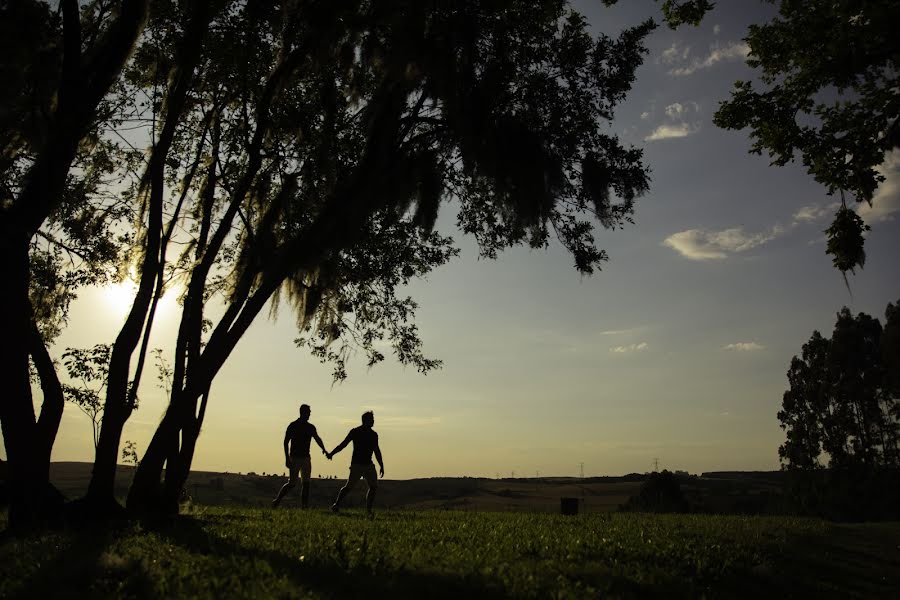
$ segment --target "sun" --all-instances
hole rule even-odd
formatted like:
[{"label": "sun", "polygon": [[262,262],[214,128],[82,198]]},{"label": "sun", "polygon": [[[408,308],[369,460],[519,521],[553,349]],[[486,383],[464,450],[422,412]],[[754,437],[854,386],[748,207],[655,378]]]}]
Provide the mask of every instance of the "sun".
[{"label": "sun", "polygon": [[104,299],[108,309],[121,316],[127,314],[133,304],[138,288],[135,282],[129,278],[123,281],[104,286],[102,290]]},{"label": "sun", "polygon": [[[131,309],[138,290],[138,285],[129,277],[121,282],[113,283],[102,288],[102,293],[107,309],[117,316],[126,316]],[[176,303],[174,290],[168,290],[159,301],[156,313],[157,317],[164,317],[173,312]]]}]

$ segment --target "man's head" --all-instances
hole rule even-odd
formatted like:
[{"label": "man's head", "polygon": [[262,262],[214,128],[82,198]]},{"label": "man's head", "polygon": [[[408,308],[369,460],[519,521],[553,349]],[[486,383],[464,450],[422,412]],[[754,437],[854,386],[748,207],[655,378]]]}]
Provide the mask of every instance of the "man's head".
[{"label": "man's head", "polygon": [[308,419],[311,413],[311,409],[309,405],[305,404],[301,404],[299,411],[300,417],[304,419]]},{"label": "man's head", "polygon": [[361,418],[362,424],[368,427],[372,427],[374,424],[374,413],[371,411],[367,411],[363,413]]}]

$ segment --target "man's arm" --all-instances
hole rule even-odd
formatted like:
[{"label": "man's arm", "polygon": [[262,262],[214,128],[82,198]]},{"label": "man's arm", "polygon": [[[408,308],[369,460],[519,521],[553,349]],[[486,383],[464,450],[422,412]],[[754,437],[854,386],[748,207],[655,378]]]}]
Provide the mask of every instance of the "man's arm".
[{"label": "man's arm", "polygon": [[322,440],[315,429],[313,431],[313,437],[318,445],[321,449],[323,453],[323,454],[327,455],[328,454],[325,448],[324,444]]},{"label": "man's arm", "polygon": [[380,467],[380,474],[383,479],[384,475],[384,468],[381,451],[376,438],[376,442],[374,450],[374,454],[377,461]]},{"label": "man's arm", "polygon": [[344,449],[351,441],[352,430],[339,445],[329,453],[325,454],[330,458]]},{"label": "man's arm", "polygon": [[285,461],[286,467],[290,469],[292,465],[291,466],[291,461],[289,451],[290,428],[289,426],[285,433],[285,436],[283,444],[284,448]]}]

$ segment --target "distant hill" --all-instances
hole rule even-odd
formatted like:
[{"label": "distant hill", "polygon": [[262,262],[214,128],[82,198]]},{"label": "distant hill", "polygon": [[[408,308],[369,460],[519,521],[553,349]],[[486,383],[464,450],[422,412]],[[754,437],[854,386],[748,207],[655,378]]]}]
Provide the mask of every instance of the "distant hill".
[{"label": "distant hill", "polygon": [[[555,512],[560,511],[560,497],[578,497],[581,512],[607,512],[616,510],[638,491],[647,475],[631,474],[620,477],[560,477],[491,479],[483,478],[427,478],[404,480],[387,479],[380,482],[377,505],[388,508]],[[760,513],[773,512],[781,493],[780,472],[713,472],[698,476],[681,475],[682,487],[691,505],[707,512],[724,513]],[[193,471],[185,487],[195,503],[210,505],[267,506],[285,480],[282,475],[268,475]],[[92,463],[56,462],[51,464],[51,480],[64,495],[71,499],[81,496],[87,489]],[[345,480],[313,478],[310,500],[312,506],[329,506]],[[134,470],[134,466],[119,465],[116,495],[124,501]],[[361,481],[348,498],[347,506],[362,505],[366,484]],[[285,498],[282,507],[299,506],[299,492],[295,490]]]}]

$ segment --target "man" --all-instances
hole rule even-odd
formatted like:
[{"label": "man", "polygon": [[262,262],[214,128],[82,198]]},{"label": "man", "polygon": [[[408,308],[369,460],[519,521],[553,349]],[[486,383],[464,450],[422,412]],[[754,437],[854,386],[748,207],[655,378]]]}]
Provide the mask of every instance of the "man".
[{"label": "man", "polygon": [[349,477],[346,483],[339,492],[335,502],[332,506],[332,512],[338,512],[340,503],[347,493],[353,488],[360,477],[364,478],[369,486],[366,496],[366,507],[368,516],[373,517],[372,509],[377,488],[377,477],[372,458],[373,453],[380,467],[380,475],[384,477],[384,469],[382,457],[378,442],[378,434],[373,430],[374,420],[374,415],[372,411],[368,411],[362,414],[362,425],[351,430],[343,441],[331,452],[325,454],[329,459],[342,450],[352,441],[353,445]]},{"label": "man", "polygon": [[286,464],[290,474],[288,482],[284,484],[277,496],[272,502],[273,508],[278,506],[283,497],[296,486],[299,472],[301,484],[301,507],[305,510],[308,506],[309,488],[311,473],[310,442],[315,439],[323,453],[327,455],[324,445],[315,428],[309,421],[311,410],[308,404],[302,404],[299,410],[300,418],[290,423],[287,427],[283,444]]}]

